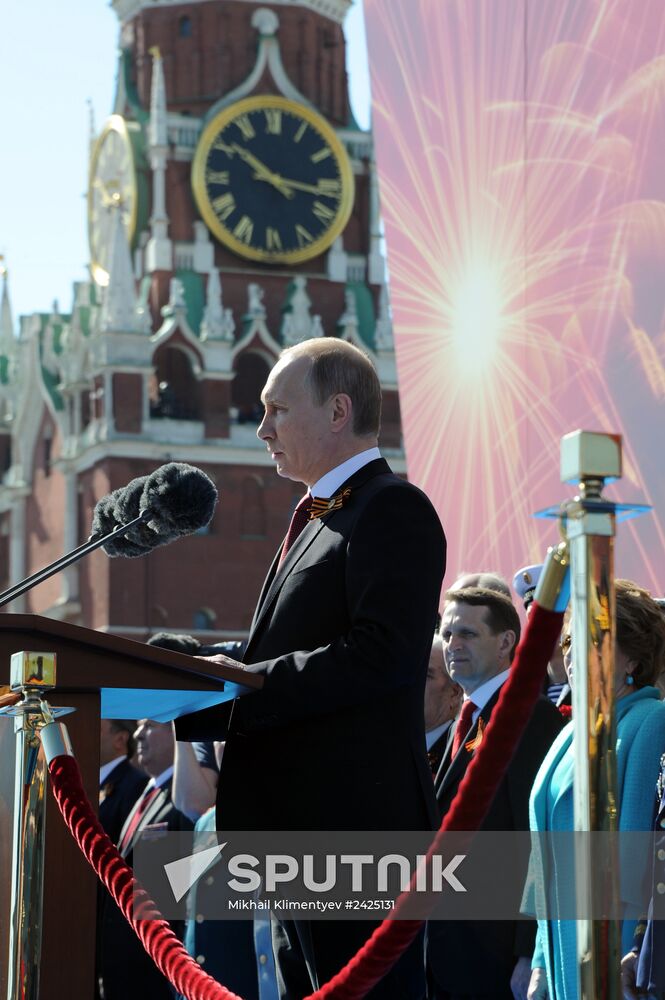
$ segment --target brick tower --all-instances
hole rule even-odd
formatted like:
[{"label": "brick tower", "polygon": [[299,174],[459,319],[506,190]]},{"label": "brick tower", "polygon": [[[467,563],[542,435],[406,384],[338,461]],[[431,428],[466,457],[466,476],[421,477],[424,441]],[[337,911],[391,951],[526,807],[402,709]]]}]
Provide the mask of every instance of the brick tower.
[{"label": "brick tower", "polygon": [[112,0],[120,22],[120,59],[114,112],[92,143],[88,203],[90,281],[75,285],[72,312],[22,316],[19,340],[13,338],[7,275],[3,279],[0,346],[0,586],[7,586],[81,543],[89,534],[93,508],[101,496],[171,460],[199,465],[217,483],[221,500],[209,529],[138,559],[109,559],[99,551],[14,602],[12,609],[31,611],[142,639],[160,629],[191,632],[205,641],[244,636],[266,570],[302,488],[277,476],[265,448],[256,438],[261,387],[281,348],[315,336],[340,336],[365,348],[375,361],[385,393],[381,447],[396,471],[404,471],[395,365],[371,134],[358,128],[349,109],[342,22],[352,0],[279,0],[265,5],[247,0]]}]

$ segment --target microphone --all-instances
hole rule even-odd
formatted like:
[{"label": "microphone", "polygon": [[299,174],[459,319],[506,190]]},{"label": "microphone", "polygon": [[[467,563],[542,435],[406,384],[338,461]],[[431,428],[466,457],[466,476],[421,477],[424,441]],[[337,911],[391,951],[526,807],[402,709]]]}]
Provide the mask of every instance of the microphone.
[{"label": "microphone", "polygon": [[199,469],[184,463],[170,463],[161,467],[149,476],[140,477],[100,499],[94,510],[91,536],[87,542],[0,594],[0,608],[99,547],[103,547],[108,556],[136,557],[146,554],[154,548],[201,529],[210,522],[218,499],[217,489],[208,476]]},{"label": "microphone", "polygon": [[124,537],[115,537],[102,546],[109,557],[139,557],[159,546],[201,529],[210,522],[218,499],[217,489],[208,476],[199,469],[184,463],[170,463],[159,468],[151,475],[133,480],[125,487],[102,498],[97,504],[93,517],[93,536],[99,536],[142,515],[144,520],[126,532]]},{"label": "microphone", "polygon": [[[97,541],[138,517],[140,513],[139,503],[143,488],[148,478],[144,476],[133,480],[125,487],[120,488],[101,498],[94,509],[90,541]],[[138,526],[129,530],[123,534],[108,540],[103,546],[105,552],[111,556],[121,556],[135,557],[145,555],[153,546],[149,539],[145,534],[145,521]]]}]

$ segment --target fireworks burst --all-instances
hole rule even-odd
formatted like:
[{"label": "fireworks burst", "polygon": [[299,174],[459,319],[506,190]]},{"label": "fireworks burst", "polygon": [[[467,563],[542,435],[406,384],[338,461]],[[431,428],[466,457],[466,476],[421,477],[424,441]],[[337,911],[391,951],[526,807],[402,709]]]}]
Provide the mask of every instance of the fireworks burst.
[{"label": "fireworks burst", "polygon": [[509,576],[523,564],[540,559],[555,533],[530,515],[567,495],[558,478],[560,436],[578,427],[624,434],[624,478],[614,493],[618,498],[655,504],[655,513],[621,528],[617,571],[659,591],[663,588],[665,493],[662,458],[665,340],[662,323],[665,304],[665,173],[662,168],[665,127],[665,26],[661,0],[563,0],[557,4],[512,0],[365,0],[373,94],[374,124],[388,249],[404,429],[410,477],[427,491],[438,508],[451,543],[449,580],[459,570],[499,569]]}]

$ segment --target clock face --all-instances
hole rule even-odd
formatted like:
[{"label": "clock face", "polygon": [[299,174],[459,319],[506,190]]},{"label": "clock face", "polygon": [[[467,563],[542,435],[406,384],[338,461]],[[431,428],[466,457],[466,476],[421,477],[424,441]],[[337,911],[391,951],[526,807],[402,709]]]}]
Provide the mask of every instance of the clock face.
[{"label": "clock face", "polygon": [[286,98],[264,95],[242,100],[220,111],[204,129],[193,163],[192,181],[195,198],[202,216],[212,233],[235,253],[243,257],[268,263],[296,263],[316,257],[329,247],[345,227],[352,209],[354,191],[353,174],[347,154],[332,128],[315,112]]},{"label": "clock face", "polygon": [[137,208],[137,189],[134,159],[131,142],[124,119],[118,115],[113,115],[106,124],[96,143],[92,154],[88,196],[88,227],[92,274],[98,285],[108,285],[113,213],[120,211],[129,244],[133,238],[136,226]]}]

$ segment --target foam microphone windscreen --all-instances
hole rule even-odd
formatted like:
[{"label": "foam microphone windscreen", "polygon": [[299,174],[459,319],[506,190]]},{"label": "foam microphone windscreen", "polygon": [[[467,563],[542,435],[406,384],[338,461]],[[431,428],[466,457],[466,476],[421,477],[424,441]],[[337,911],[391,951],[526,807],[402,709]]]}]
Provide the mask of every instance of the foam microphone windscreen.
[{"label": "foam microphone windscreen", "polygon": [[[100,499],[94,510],[92,526],[92,539],[107,534],[137,517],[140,513],[139,502],[147,476],[132,480],[127,486],[118,489]],[[146,525],[140,525],[135,529],[109,541],[102,547],[108,556],[138,557],[144,555],[155,546],[154,533],[148,530]]]},{"label": "foam microphone windscreen", "polygon": [[[140,556],[145,554],[157,545],[161,544],[161,541],[147,523],[143,522],[133,528],[121,537],[104,547],[108,554],[114,556]],[[127,524],[136,518],[142,513],[141,500],[145,486],[150,477],[144,476],[133,480],[117,493],[114,515],[119,524]]]},{"label": "foam microphone windscreen", "polygon": [[185,463],[170,463],[161,467],[149,476],[140,477],[100,499],[93,513],[92,538],[98,538],[133,520],[146,510],[151,514],[150,519],[141,523],[122,535],[108,541],[102,548],[109,557],[141,557],[156,547],[199,530],[207,525],[212,517],[218,496],[216,488],[208,476],[200,470]]},{"label": "foam microphone windscreen", "polygon": [[184,463],[169,463],[156,470],[146,481],[140,501],[141,510],[148,509],[153,515],[147,526],[158,536],[157,544],[163,544],[181,536],[195,532],[206,526],[212,518],[218,497],[217,489],[208,476],[199,469]]}]

